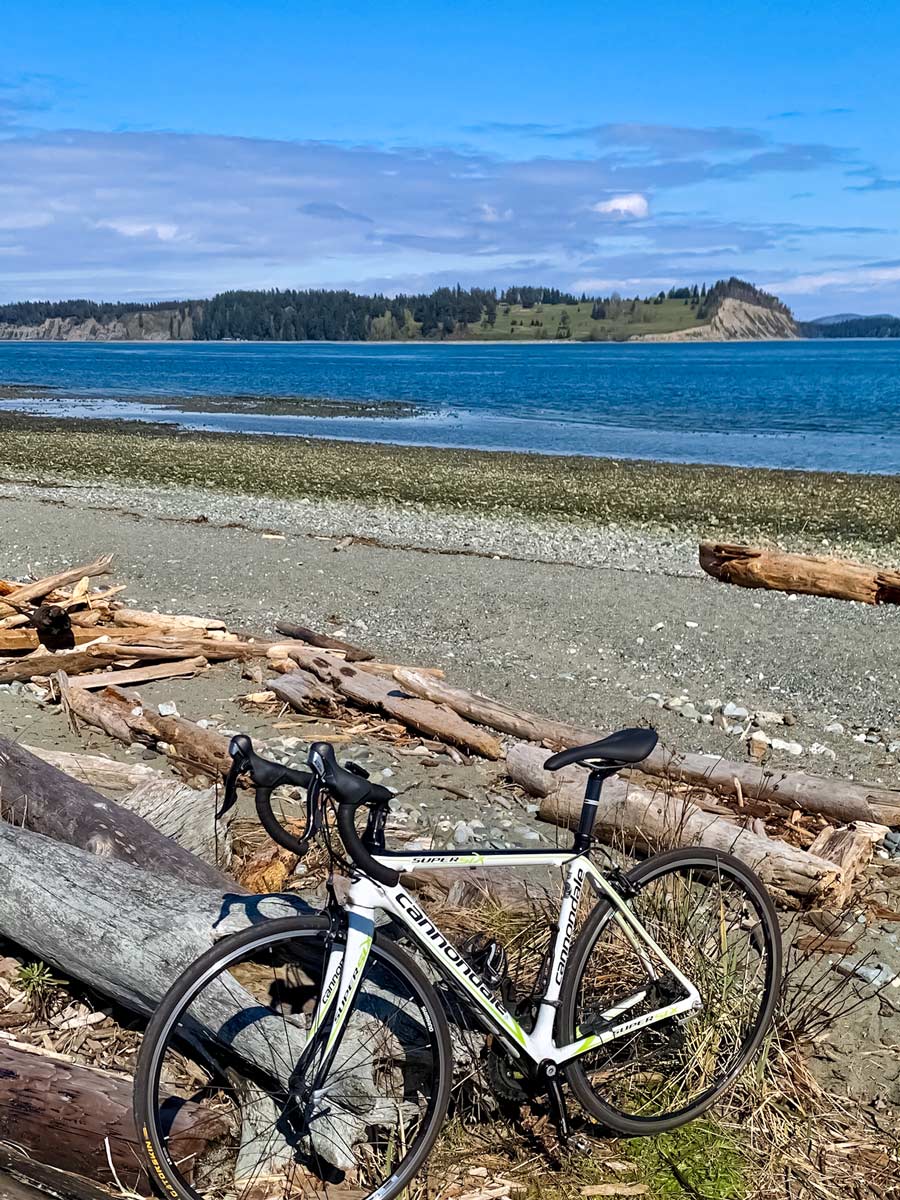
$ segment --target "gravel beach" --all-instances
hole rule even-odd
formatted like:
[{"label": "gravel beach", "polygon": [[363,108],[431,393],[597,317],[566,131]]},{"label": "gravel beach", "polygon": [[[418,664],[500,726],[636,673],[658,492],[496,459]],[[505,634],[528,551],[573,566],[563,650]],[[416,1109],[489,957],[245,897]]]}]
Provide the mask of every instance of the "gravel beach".
[{"label": "gravel beach", "polygon": [[[450,680],[547,714],[603,728],[650,722],[673,747],[746,757],[748,731],[760,727],[771,741],[768,762],[897,786],[900,781],[900,644],[896,610],[727,587],[704,576],[697,564],[695,532],[594,521],[462,512],[398,503],[238,496],[219,491],[69,480],[62,486],[9,478],[0,484],[1,569],[41,572],[110,551],[139,604],[218,615],[233,625],[269,632],[278,618],[292,619],[364,642],[387,659],[442,666]],[[730,705],[725,717],[712,715],[720,705]]]}]

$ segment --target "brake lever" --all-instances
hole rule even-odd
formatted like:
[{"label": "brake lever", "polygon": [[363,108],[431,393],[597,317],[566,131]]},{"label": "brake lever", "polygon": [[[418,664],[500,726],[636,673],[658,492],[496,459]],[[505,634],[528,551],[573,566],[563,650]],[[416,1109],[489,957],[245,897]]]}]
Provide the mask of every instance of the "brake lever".
[{"label": "brake lever", "polygon": [[223,801],[216,814],[216,820],[221,820],[236,804],[238,796],[238,779],[245,769],[246,765],[242,757],[235,757],[225,779]]}]

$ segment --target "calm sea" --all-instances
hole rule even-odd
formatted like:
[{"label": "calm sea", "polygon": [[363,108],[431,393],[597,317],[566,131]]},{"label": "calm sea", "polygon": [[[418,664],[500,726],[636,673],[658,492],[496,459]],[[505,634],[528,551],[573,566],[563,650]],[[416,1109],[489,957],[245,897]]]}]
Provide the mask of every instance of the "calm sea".
[{"label": "calm sea", "polygon": [[[134,344],[0,343],[0,384],[56,385],[60,399],[27,403],[29,411],[153,419],[209,429],[312,435],[418,444],[860,472],[900,472],[900,341],[851,341],[731,344],[564,345],[249,343]],[[297,417],[225,412],[180,414],[175,408],[158,409],[128,397],[221,395],[225,394],[412,401],[425,407],[421,415],[401,419]],[[26,407],[20,400],[0,407]]]}]

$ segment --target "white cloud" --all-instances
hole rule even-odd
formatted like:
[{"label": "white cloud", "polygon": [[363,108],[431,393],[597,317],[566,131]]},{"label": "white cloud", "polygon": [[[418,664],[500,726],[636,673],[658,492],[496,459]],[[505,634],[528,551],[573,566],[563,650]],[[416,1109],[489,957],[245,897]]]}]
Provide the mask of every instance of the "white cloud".
[{"label": "white cloud", "polygon": [[812,294],[836,288],[845,291],[867,291],[875,287],[900,283],[900,264],[877,265],[876,264],[817,273],[805,274],[763,285],[766,289],[777,294],[796,295]]},{"label": "white cloud", "polygon": [[122,219],[109,219],[96,222],[97,228],[109,229],[125,237],[134,238],[151,237],[163,241],[170,241],[176,238],[179,232],[178,226],[170,223],[153,222]]},{"label": "white cloud", "polygon": [[[650,212],[650,196],[658,210],[676,188],[699,188],[741,168],[736,178],[783,169],[818,170],[824,158],[801,146],[776,147],[780,154],[749,157],[733,145],[686,158],[680,144],[645,157],[611,144],[600,154],[505,157],[465,147],[393,147],[150,132],[71,131],[0,137],[0,228],[5,217],[16,250],[5,247],[0,300],[77,294],[103,297],[204,295],[231,287],[316,286],[423,288],[447,281],[503,285],[527,279],[571,289],[573,279],[588,278],[632,291],[737,273],[756,279],[762,273],[811,273],[821,268],[814,255],[816,227],[777,225],[704,212]],[[797,231],[809,234],[810,254],[796,257]],[[792,260],[774,257],[785,246],[792,248]],[[864,253],[868,260],[884,252],[876,247]]]},{"label": "white cloud", "polygon": [[609,215],[621,218],[644,219],[649,215],[649,205],[646,197],[640,193],[628,193],[612,197],[606,201],[596,203],[592,207],[592,211],[605,215]]}]

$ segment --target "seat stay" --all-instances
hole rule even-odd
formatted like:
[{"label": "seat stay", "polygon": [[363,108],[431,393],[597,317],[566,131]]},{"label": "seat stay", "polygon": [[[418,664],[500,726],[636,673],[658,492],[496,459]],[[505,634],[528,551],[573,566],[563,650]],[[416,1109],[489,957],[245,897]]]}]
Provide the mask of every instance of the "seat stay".
[{"label": "seat stay", "polygon": [[[506,1008],[477,971],[445,937],[420,906],[400,884],[384,885],[358,872],[352,879],[346,904],[352,929],[356,914],[368,923],[373,912],[382,911],[396,918],[438,970],[470,1000],[478,1017],[498,1036],[512,1056],[529,1060],[534,1064],[568,1062],[601,1045],[639,1029],[698,1008],[702,1002],[696,987],[685,977],[647,931],[625,901],[586,855],[557,854],[550,856],[558,865],[568,862],[568,873],[551,952],[547,989],[539,1002],[538,1016],[533,1031],[526,1031]],[[657,977],[651,961],[656,958],[684,990],[684,998],[634,1018],[618,1021],[646,997],[647,989],[641,989],[598,1016],[600,1020],[613,1022],[608,1029],[580,1036],[575,1042],[561,1046],[554,1040],[558,1003],[576,930],[578,909],[584,884],[588,879],[610,904],[610,918],[617,922],[651,971],[650,981]],[[341,999],[334,1022],[342,1015],[345,976],[353,969],[345,962],[342,974]]]}]

